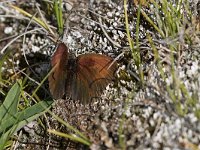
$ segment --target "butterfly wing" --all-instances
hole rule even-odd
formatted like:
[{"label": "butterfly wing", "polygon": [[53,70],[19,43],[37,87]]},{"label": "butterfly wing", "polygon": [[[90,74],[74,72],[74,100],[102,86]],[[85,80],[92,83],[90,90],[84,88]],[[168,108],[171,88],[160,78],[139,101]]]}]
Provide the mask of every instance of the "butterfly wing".
[{"label": "butterfly wing", "polygon": [[74,72],[73,76],[70,81],[66,83],[66,94],[70,96],[71,98],[75,100],[79,100],[83,103],[87,103],[87,102],[91,101],[91,99],[96,97],[100,95],[107,85],[109,83],[114,79],[114,72],[116,71],[117,65],[113,60],[112,58],[104,55],[96,54],[83,54],[85,55],[80,55],[77,59],[76,64],[76,68]]},{"label": "butterfly wing", "polygon": [[53,56],[52,55],[51,65],[53,68],[53,70],[48,79],[49,81],[49,85],[50,91],[53,97],[53,98],[57,99],[62,98],[65,93],[65,89],[66,75],[66,71],[67,73],[66,67],[68,59],[68,50],[67,46],[63,43],[59,43],[57,48]]}]

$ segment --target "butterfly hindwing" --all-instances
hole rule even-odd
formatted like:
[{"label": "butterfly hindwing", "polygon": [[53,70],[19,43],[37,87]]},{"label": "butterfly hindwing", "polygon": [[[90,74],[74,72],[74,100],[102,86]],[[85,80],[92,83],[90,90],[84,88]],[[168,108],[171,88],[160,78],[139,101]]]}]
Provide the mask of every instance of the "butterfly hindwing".
[{"label": "butterfly hindwing", "polygon": [[91,101],[91,99],[96,97],[100,95],[107,85],[109,83],[114,79],[114,73],[116,69],[116,63],[112,64],[113,60],[109,57],[104,55],[96,54],[83,54],[85,55],[80,55],[77,59],[77,64],[76,68],[74,72],[75,79],[72,83],[74,88],[70,90],[70,89],[65,92],[68,92],[70,96],[71,94],[72,99],[76,99],[81,101],[82,103],[86,103],[90,101]]}]

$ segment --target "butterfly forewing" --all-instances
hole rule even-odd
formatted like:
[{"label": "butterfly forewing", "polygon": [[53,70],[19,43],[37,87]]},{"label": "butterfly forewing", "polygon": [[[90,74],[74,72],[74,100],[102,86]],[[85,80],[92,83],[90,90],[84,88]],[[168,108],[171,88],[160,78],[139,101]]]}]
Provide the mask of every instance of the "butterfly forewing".
[{"label": "butterfly forewing", "polygon": [[49,81],[49,85],[50,91],[53,96],[55,99],[62,98],[65,93],[65,88],[66,76],[66,72],[67,72],[66,68],[68,57],[68,49],[64,43],[60,43],[56,49],[56,50],[53,56],[51,61],[51,65],[53,69],[53,70],[48,79]]}]

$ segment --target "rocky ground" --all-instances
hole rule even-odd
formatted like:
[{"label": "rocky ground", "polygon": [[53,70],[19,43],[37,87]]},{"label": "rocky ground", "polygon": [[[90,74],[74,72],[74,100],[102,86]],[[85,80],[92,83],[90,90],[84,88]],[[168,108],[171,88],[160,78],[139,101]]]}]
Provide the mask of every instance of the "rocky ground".
[{"label": "rocky ground", "polygon": [[[140,85],[141,81],[131,54],[125,28],[124,9],[123,2],[117,1],[106,1],[90,2],[73,0],[64,3],[65,33],[63,40],[68,46],[71,51],[76,53],[76,55],[92,52],[109,55],[117,60],[119,68],[116,73],[117,79],[114,84],[110,84],[102,94],[100,99],[87,105],[83,105],[75,101],[65,100],[56,100],[52,107],[52,112],[60,117],[87,136],[92,143],[90,147],[59,137],[47,134],[46,128],[56,129],[66,133],[70,133],[69,129],[65,128],[49,115],[39,118],[46,127],[43,127],[35,121],[30,124],[28,129],[24,128],[17,133],[19,141],[15,145],[17,149],[81,149],[139,149],[162,149],[166,150],[175,149],[195,150],[200,149],[200,93],[200,39],[198,27],[198,19],[196,24],[188,23],[187,28],[180,31],[174,39],[168,38],[162,39],[153,27],[141,16],[139,43],[143,65],[141,66],[144,73],[144,79],[145,85]],[[17,78],[21,78],[24,76],[12,76],[13,72],[16,72],[27,66],[24,56],[25,55],[29,64],[33,66],[34,73],[28,73],[34,80],[39,82],[40,79],[45,76],[50,67],[49,62],[54,49],[54,45],[43,31],[38,30],[14,41],[9,47],[13,52],[7,62],[3,70],[3,77],[9,78],[13,81]],[[27,27],[29,21],[23,18],[23,16],[10,9],[7,5],[0,3],[0,42],[1,56],[6,51],[2,48],[15,37],[26,30],[39,29],[34,23]],[[174,81],[184,83],[189,96],[196,102],[192,104],[186,102],[187,96],[182,92],[176,102],[170,95],[166,88],[176,89]],[[131,37],[136,39],[136,16],[137,10],[133,2],[129,1],[128,11]],[[42,8],[43,3],[32,1],[28,3],[19,0],[12,3],[32,14],[36,12],[36,6]],[[147,38],[147,33],[152,36],[160,57],[166,79],[164,80],[154,58],[154,52]],[[173,64],[170,60],[170,52],[169,45],[180,44],[180,51],[174,51],[175,60]],[[48,92],[48,83],[45,83],[44,90],[37,94],[43,98],[49,97]],[[153,10],[143,5],[143,10],[148,14],[153,16]],[[188,43],[182,35],[188,34],[192,42]],[[176,77],[175,81],[171,70],[173,65]],[[53,18],[49,18],[51,25],[54,26]],[[31,86],[26,89],[31,92]],[[195,2],[192,7],[196,8]]]}]

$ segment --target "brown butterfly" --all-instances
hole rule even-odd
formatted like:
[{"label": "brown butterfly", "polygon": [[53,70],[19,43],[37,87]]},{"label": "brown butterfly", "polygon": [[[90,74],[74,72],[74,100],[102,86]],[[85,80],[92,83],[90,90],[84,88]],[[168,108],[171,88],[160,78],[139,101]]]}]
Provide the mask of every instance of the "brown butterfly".
[{"label": "brown butterfly", "polygon": [[91,99],[100,96],[100,95],[107,85],[109,83],[114,80],[114,73],[117,68],[117,63],[113,62],[112,58],[104,55],[89,53],[91,54],[85,54],[81,55],[76,58],[71,58],[67,47],[64,43],[59,43],[54,54],[52,58],[51,63],[53,70],[48,79],[49,81],[49,87],[51,93],[55,99],[63,98],[64,95],[73,99],[74,100],[79,100],[83,103],[87,103],[91,101]]}]

